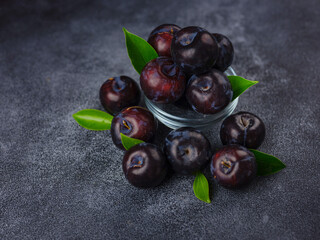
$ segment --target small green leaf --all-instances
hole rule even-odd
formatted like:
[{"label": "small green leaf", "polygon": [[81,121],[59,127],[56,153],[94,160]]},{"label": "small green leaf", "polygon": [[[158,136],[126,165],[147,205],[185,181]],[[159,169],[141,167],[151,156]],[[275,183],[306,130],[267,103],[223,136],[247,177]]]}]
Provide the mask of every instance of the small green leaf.
[{"label": "small green leaf", "polygon": [[123,145],[126,150],[128,150],[132,147],[136,145],[145,142],[139,139],[131,138],[121,133],[120,134],[121,136],[121,140]]},{"label": "small green leaf", "polygon": [[72,115],[79,125],[87,129],[92,130],[100,131],[105,130],[109,130],[111,127],[111,122],[113,118],[113,116],[105,112],[99,110],[93,109],[84,109]]},{"label": "small green leaf", "polygon": [[273,174],[278,172],[287,166],[282,162],[282,161],[275,157],[271,155],[258,151],[254,149],[250,149],[251,152],[254,153],[256,159],[257,167],[257,175],[260,176],[264,176]]},{"label": "small green leaf", "polygon": [[123,27],[123,31],[125,35],[126,45],[128,54],[132,64],[136,71],[140,74],[144,66],[150,61],[158,57],[158,55],[154,48],[146,41],[138,36],[133,34],[129,32],[124,28]]},{"label": "small green leaf", "polygon": [[258,81],[254,81],[248,80],[239,76],[228,76],[228,78],[231,84],[233,92],[233,100],[239,96],[244,92],[250,87],[258,83]]},{"label": "small green leaf", "polygon": [[196,174],[196,177],[193,184],[193,188],[195,196],[200,200],[205,202],[207,203],[211,203],[209,196],[209,185],[207,180],[205,176],[199,170]]}]

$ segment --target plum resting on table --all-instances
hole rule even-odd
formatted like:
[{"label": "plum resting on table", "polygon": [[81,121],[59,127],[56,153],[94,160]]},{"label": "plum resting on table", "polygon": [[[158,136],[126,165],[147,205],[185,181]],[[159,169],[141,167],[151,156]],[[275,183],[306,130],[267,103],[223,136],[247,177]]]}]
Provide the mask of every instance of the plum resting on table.
[{"label": "plum resting on table", "polygon": [[205,165],[209,162],[211,155],[211,148],[209,140],[198,130],[188,127],[184,127],[171,131],[166,138],[165,141],[164,151],[171,166],[175,172],[182,174],[191,174],[205,167]]},{"label": "plum resting on table", "polygon": [[213,155],[210,166],[212,175],[220,185],[229,188],[237,188],[250,182],[251,182],[256,175],[257,167],[255,158],[254,154],[244,147],[235,144],[224,146]]},{"label": "plum resting on table", "polygon": [[130,148],[124,155],[122,165],[123,171],[127,180],[133,185],[137,187],[154,187],[160,184],[165,178],[168,170],[168,166],[167,161],[164,155],[160,149],[155,145],[148,143],[141,143]]},{"label": "plum resting on table", "polygon": [[157,124],[156,120],[150,111],[142,107],[134,106],[135,107],[130,107],[123,110],[114,117],[111,124],[111,134],[113,142],[119,149],[125,150],[122,144],[121,137],[120,133],[121,133],[129,137],[139,139],[146,142],[149,142],[153,140],[156,134]]},{"label": "plum resting on table", "polygon": [[221,126],[220,133],[220,139],[224,145],[229,144],[237,144],[242,145],[246,147],[255,149],[259,147],[262,143],[265,137],[265,126],[262,120],[257,116],[251,113],[247,112],[240,112],[229,116],[229,117],[224,120]]},{"label": "plum resting on table", "polygon": [[140,100],[140,90],[137,84],[134,80],[129,77],[125,76],[116,77],[110,78],[103,83],[100,89],[100,99],[101,103],[106,110],[107,111],[112,114],[115,114],[119,112],[123,109],[127,107],[138,105]]}]

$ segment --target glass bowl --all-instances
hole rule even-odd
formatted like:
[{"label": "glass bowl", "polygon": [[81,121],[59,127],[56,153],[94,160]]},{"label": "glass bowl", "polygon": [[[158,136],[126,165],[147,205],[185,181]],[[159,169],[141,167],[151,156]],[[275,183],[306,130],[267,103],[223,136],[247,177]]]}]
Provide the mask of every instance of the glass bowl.
[{"label": "glass bowl", "polygon": [[[185,99],[178,100],[178,102],[171,104],[163,104],[155,103],[150,100],[144,96],[144,99],[146,106],[154,115],[159,121],[168,127],[172,129],[176,129],[182,127],[192,127],[198,129],[205,130],[210,128],[219,123],[228,116],[232,114],[238,103],[238,98],[235,99],[221,111],[215,114],[206,115],[199,113],[195,112],[188,104]],[[235,71],[230,67],[225,71],[225,75],[236,75]]]}]

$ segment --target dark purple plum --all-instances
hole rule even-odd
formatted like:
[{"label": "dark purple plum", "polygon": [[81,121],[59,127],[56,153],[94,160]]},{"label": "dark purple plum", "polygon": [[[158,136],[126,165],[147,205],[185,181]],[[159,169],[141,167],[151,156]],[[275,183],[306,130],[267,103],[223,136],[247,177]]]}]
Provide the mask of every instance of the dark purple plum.
[{"label": "dark purple plum", "polygon": [[206,30],[202,28],[194,26],[190,26],[182,29],[176,33],[172,41],[171,46],[171,54],[174,62],[181,66],[184,72],[188,75],[201,73],[206,71],[213,67],[218,57],[219,50],[218,45],[214,37]]},{"label": "dark purple plum", "polygon": [[217,33],[213,33],[212,35],[214,36],[218,43],[219,48],[219,52],[217,60],[214,66],[214,68],[218,69],[223,72],[226,71],[229,66],[231,66],[232,63],[234,58],[234,49],[232,44],[230,40],[225,36],[221,34]]},{"label": "dark purple plum", "polygon": [[257,169],[256,161],[254,154],[244,147],[239,145],[226,145],[219,150],[213,155],[210,167],[213,176],[219,184],[225,187],[230,188],[237,188],[247,184],[253,180],[256,175]]},{"label": "dark purple plum", "polygon": [[159,56],[164,56],[171,57],[171,44],[174,34],[181,29],[180,27],[174,24],[162,24],[154,29],[150,34],[148,39],[148,43],[155,49]]},{"label": "dark purple plum", "polygon": [[237,144],[242,145],[248,148],[256,149],[261,145],[264,140],[265,136],[265,126],[262,120],[257,116],[251,113],[247,112],[239,112],[228,117],[224,120],[221,126],[220,133],[220,139],[224,145],[229,144]]},{"label": "dark purple plum", "polygon": [[175,172],[186,175],[194,173],[199,170],[205,167],[209,161],[211,156],[211,149],[209,140],[200,131],[193,128],[188,127],[184,127],[176,130],[171,131],[166,138],[165,141],[164,151],[170,164]]},{"label": "dark purple plum", "polygon": [[140,91],[138,85],[134,80],[129,77],[125,76],[116,77],[110,78],[103,83],[100,89],[100,100],[102,105],[109,113],[114,114],[119,112],[123,109],[127,107],[138,105],[140,100]]},{"label": "dark purple plum", "polygon": [[150,187],[154,187],[160,184],[165,178],[168,171],[168,166],[167,161],[164,155],[160,149],[155,145],[148,143],[142,143],[132,147],[124,154],[122,165],[123,171],[127,180],[133,185],[137,187],[145,188]]},{"label": "dark purple plum", "polygon": [[194,110],[200,113],[207,114],[214,114],[219,112],[225,108],[232,100],[233,93],[230,82],[227,77],[224,73],[216,69],[212,69],[204,74],[194,75],[189,79],[186,91],[186,97],[189,103]]},{"label": "dark purple plum", "polygon": [[158,57],[147,64],[143,69],[140,76],[140,84],[142,89],[144,93],[147,98],[154,102],[161,103],[171,103],[177,101],[183,94],[185,90],[186,81],[184,73],[180,69],[179,67],[175,65],[173,61],[169,58],[165,57]]},{"label": "dark purple plum", "polygon": [[139,139],[146,142],[150,142],[154,139],[156,132],[157,126],[157,122],[156,120],[150,111],[142,107],[134,106],[135,107],[130,107],[123,110],[114,117],[111,124],[111,134],[113,142],[119,149],[125,150],[122,144],[121,137],[120,133],[121,133],[129,137]]}]

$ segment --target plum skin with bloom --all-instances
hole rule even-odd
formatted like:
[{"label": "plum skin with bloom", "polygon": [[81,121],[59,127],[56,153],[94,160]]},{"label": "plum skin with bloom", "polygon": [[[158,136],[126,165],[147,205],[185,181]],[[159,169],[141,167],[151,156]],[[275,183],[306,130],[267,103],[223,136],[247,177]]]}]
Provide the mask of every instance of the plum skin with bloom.
[{"label": "plum skin with bloom", "polygon": [[230,103],[232,99],[233,93],[230,82],[227,77],[224,73],[216,69],[212,69],[204,74],[193,75],[189,80],[186,90],[186,97],[189,103],[194,110],[200,113],[207,114],[213,114],[217,113],[221,111]]},{"label": "plum skin with bloom", "polygon": [[167,161],[164,154],[156,145],[148,143],[141,143],[130,148],[125,154],[123,158],[122,164],[122,168],[126,178],[131,184],[137,187],[144,188],[150,187],[154,187],[160,184],[165,178],[167,174],[168,170],[168,166]]},{"label": "plum skin with bloom", "polygon": [[171,103],[177,101],[183,94],[185,90],[186,81],[184,73],[181,70],[170,58],[164,57],[158,57],[158,58],[151,60],[143,69],[140,76],[140,82],[141,88],[147,98],[154,102],[159,103]]},{"label": "plum skin with bloom", "polygon": [[156,134],[157,124],[156,120],[150,111],[142,107],[137,106],[133,106],[125,109],[120,112],[112,119],[111,128],[111,134],[113,142],[119,149],[126,150],[122,144],[121,137],[120,133],[121,133],[129,137],[139,139],[145,142],[151,142],[154,138]]},{"label": "plum skin with bloom", "polygon": [[131,78],[127,76],[121,76],[117,77],[110,78],[103,83],[100,89],[99,95],[101,103],[105,110],[112,114],[115,114],[119,112],[123,109],[127,107],[138,105],[140,100],[140,90],[137,83]]},{"label": "plum skin with bloom", "polygon": [[188,76],[194,74],[202,73],[212,68],[216,61],[218,57],[218,45],[214,37],[206,30],[202,28],[195,26],[192,26],[184,28],[177,32],[172,40],[171,47],[171,54],[173,59],[175,63],[179,65]]},{"label": "plum skin with bloom", "polygon": [[246,147],[255,149],[259,147],[263,143],[265,136],[265,126],[262,120],[257,116],[249,112],[238,112],[238,113],[231,115],[224,120],[221,126],[220,131],[220,139],[224,145],[229,144],[237,144],[242,145]]},{"label": "plum skin with bloom", "polygon": [[154,29],[150,34],[148,39],[148,43],[155,49],[159,56],[164,56],[171,57],[171,43],[175,33],[181,29],[180,27],[174,24],[162,24]]},{"label": "plum skin with bloom", "polygon": [[218,69],[223,72],[226,71],[229,66],[231,66],[232,63],[234,58],[234,49],[232,44],[230,40],[225,36],[221,34],[217,33],[213,33],[212,35],[214,36],[217,41],[219,49],[219,52],[217,60],[215,64],[214,63],[214,68]]},{"label": "plum skin with bloom", "polygon": [[164,151],[171,166],[174,171],[181,174],[187,175],[192,174],[201,169],[204,168],[209,161],[211,156],[211,148],[209,140],[205,136],[202,132],[193,128],[189,127],[184,127],[171,131],[166,138],[165,141]]},{"label": "plum skin with bloom", "polygon": [[227,188],[238,188],[242,186],[247,184],[253,180],[256,175],[257,170],[257,166],[254,154],[244,147],[240,145],[233,144],[224,146],[215,153],[212,158],[210,166],[211,173],[218,183],[223,186]]}]

